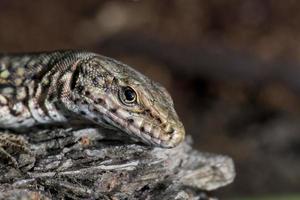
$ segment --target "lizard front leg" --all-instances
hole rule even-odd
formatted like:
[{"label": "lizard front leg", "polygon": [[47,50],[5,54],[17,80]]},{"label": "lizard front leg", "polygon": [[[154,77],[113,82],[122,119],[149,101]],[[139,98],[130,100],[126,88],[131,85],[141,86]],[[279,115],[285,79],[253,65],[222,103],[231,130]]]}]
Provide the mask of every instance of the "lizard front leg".
[{"label": "lizard front leg", "polygon": [[15,156],[18,154],[28,154],[32,155],[32,153],[30,150],[28,142],[26,141],[24,137],[11,133],[6,133],[0,132],[0,157],[2,157],[2,158],[10,161],[15,168],[19,168],[20,166],[17,160],[14,156]]}]

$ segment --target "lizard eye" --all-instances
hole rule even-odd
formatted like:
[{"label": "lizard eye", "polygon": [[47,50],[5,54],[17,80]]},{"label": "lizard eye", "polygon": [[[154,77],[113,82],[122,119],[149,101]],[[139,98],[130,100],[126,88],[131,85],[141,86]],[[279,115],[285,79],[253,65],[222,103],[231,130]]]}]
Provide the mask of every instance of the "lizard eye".
[{"label": "lizard eye", "polygon": [[137,95],[136,93],[131,87],[127,86],[127,87],[122,88],[119,95],[122,102],[126,104],[130,104],[134,103],[137,99]]}]

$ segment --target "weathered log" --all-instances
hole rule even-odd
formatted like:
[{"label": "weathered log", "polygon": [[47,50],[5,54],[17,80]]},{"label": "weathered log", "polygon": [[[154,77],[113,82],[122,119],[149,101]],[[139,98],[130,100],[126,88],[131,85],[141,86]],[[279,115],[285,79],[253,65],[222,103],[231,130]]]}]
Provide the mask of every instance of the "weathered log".
[{"label": "weathered log", "polygon": [[34,131],[24,136],[28,141],[35,155],[21,154],[15,154],[19,164],[19,169],[16,169],[4,160],[0,161],[0,199],[48,199],[162,199],[211,199],[206,192],[225,186],[233,181],[235,174],[232,158],[225,156],[203,153],[193,150],[191,146],[191,138],[187,138],[185,142],[172,149],[152,148],[130,141],[119,133],[108,130],[90,128],[78,130],[61,129]]}]

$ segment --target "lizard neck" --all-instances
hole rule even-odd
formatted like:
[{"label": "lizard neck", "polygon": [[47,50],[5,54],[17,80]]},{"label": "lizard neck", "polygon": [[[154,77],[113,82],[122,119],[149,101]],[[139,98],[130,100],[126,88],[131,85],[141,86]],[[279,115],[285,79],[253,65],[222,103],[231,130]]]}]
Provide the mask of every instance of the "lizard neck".
[{"label": "lizard neck", "polygon": [[[18,129],[26,127],[30,127],[43,124],[52,124],[70,122],[77,119],[65,106],[62,100],[70,95],[71,91],[69,87],[69,82],[80,56],[81,59],[91,55],[78,53],[66,52],[62,53],[56,52],[51,54],[27,55],[20,56],[12,55],[0,56],[0,72],[3,76],[0,77],[0,83],[2,87],[0,89],[0,125],[1,127]],[[4,74],[10,74],[7,76]]]}]

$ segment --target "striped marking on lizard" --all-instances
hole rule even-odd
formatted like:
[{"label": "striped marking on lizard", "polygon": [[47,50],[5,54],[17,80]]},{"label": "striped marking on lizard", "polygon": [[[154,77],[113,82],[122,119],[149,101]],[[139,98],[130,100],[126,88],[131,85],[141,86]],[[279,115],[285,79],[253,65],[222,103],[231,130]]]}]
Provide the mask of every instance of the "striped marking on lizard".
[{"label": "striped marking on lizard", "polygon": [[75,124],[80,120],[81,124],[86,125],[93,124],[123,131],[129,135],[151,145],[167,148],[174,147],[180,143],[184,138],[185,133],[183,125],[175,111],[173,101],[166,89],[129,66],[113,59],[93,53],[78,51],[59,51],[55,52],[26,54],[8,54],[0,55],[0,128],[8,128],[18,130],[42,124],[50,125],[58,123],[65,123]]}]

